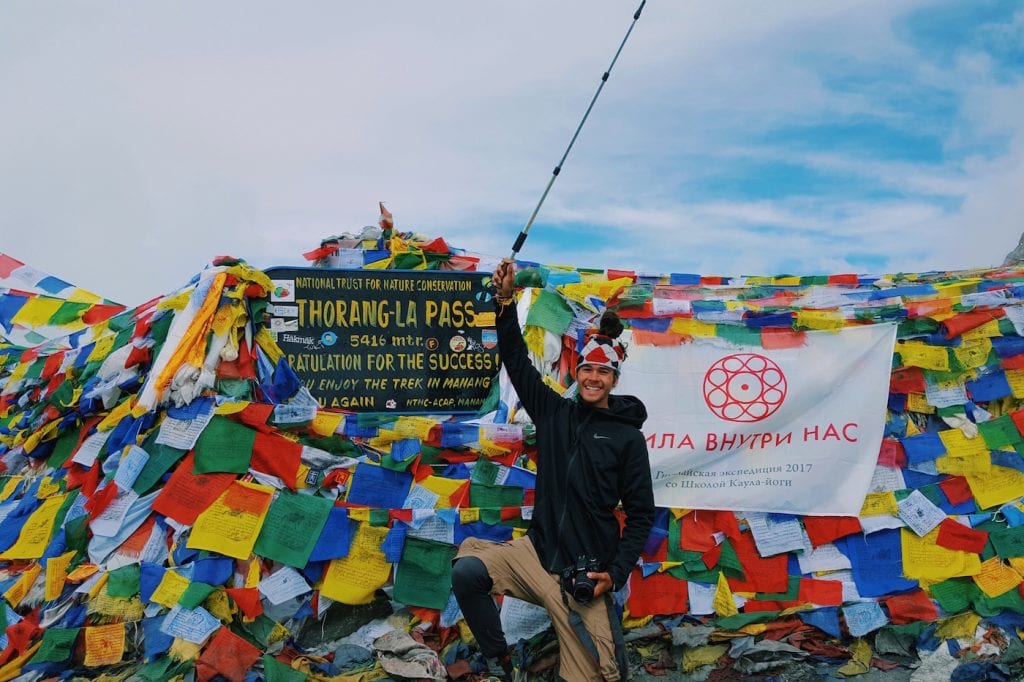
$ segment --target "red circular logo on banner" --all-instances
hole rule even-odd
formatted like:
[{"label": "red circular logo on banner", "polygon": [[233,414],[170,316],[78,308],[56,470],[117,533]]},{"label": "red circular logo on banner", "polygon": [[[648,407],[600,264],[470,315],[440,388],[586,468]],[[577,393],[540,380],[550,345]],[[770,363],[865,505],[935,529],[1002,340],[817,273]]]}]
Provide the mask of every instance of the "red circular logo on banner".
[{"label": "red circular logo on banner", "polygon": [[704,379],[704,396],[707,406],[720,419],[735,422],[754,422],[763,420],[777,411],[786,397],[787,385],[785,376],[778,364],[763,355],[751,353],[738,353],[721,358],[708,369]]}]

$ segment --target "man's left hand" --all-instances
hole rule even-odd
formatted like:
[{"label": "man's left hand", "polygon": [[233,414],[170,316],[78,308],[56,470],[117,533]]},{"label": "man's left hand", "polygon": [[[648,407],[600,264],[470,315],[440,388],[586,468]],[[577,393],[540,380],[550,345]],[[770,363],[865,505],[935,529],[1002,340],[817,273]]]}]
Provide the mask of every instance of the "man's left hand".
[{"label": "man's left hand", "polygon": [[613,580],[608,572],[588,572],[586,576],[595,581],[594,598],[598,597],[606,592],[611,591],[613,587]]}]

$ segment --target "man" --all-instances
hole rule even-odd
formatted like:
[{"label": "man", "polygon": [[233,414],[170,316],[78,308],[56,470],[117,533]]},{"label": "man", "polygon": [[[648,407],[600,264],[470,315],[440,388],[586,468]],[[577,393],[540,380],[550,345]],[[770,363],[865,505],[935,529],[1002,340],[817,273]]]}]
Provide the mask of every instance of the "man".
[{"label": "man", "polygon": [[[569,681],[626,679],[625,654],[618,614],[610,593],[623,587],[650,532],[655,512],[647,446],[639,429],[647,416],[645,407],[636,397],[612,395],[626,351],[616,338],[623,329],[614,313],[604,315],[601,333],[589,335],[576,368],[577,399],[565,399],[546,386],[529,359],[514,305],[515,266],[506,260],[495,273],[498,339],[501,358],[518,396],[537,428],[537,475],[532,522],[526,536],[501,544],[470,538],[461,545],[452,573],[453,589],[465,617],[496,678],[511,679],[511,666],[493,594],[506,594],[546,607],[560,643],[560,677]],[[622,532],[614,512],[620,501],[626,516]],[[578,561],[586,568],[577,572]]]}]

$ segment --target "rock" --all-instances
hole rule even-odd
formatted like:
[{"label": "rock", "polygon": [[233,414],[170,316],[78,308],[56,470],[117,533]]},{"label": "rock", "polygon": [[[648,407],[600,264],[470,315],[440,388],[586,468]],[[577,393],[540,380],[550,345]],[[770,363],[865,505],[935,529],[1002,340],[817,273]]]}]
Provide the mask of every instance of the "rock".
[{"label": "rock", "polygon": [[378,590],[370,604],[353,606],[335,602],[330,606],[322,619],[307,618],[295,639],[301,647],[308,649],[316,648],[324,643],[340,639],[353,633],[371,621],[391,615],[393,611],[391,604],[385,592]]}]

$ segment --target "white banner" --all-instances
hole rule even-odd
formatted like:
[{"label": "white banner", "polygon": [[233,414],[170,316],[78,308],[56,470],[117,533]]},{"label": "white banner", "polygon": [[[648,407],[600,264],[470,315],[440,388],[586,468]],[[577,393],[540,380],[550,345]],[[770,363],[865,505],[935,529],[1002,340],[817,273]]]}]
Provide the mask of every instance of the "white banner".
[{"label": "white banner", "polygon": [[645,404],[650,416],[643,429],[648,444],[656,504],[663,507],[775,512],[809,515],[857,516],[873,475],[883,434],[896,325],[886,324],[847,328],[836,333],[808,331],[803,347],[787,349],[737,348],[720,339],[704,339],[674,347],[630,345],[616,393],[637,395]]}]

